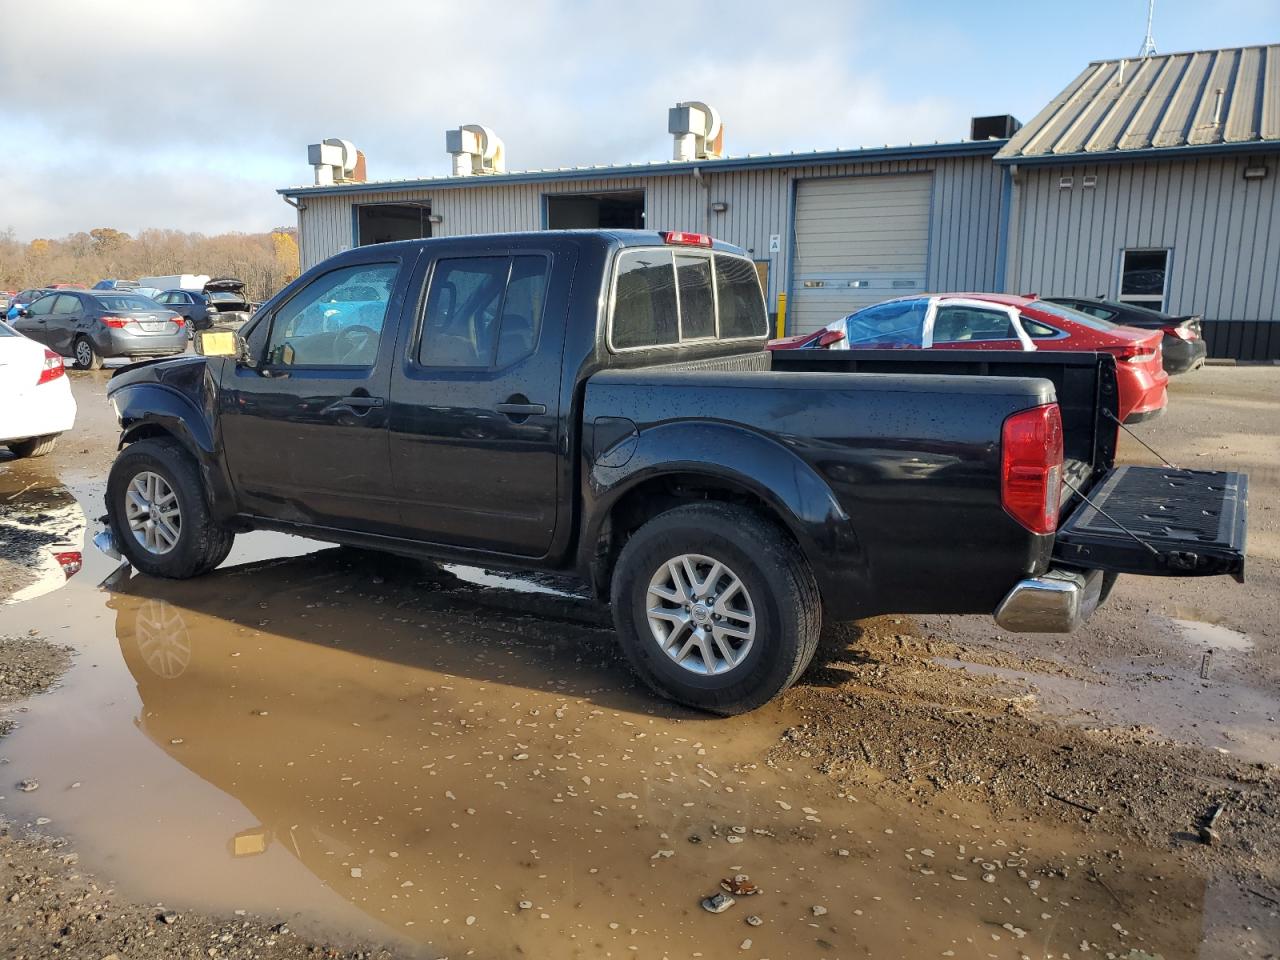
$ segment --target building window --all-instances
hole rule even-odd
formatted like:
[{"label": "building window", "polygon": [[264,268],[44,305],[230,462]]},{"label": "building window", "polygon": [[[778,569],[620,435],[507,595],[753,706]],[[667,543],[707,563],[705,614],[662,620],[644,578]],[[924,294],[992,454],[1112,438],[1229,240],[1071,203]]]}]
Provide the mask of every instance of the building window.
[{"label": "building window", "polygon": [[1167,290],[1169,249],[1129,249],[1122,252],[1120,285],[1118,298],[1121,302],[1132,303],[1159,311],[1164,311]]}]

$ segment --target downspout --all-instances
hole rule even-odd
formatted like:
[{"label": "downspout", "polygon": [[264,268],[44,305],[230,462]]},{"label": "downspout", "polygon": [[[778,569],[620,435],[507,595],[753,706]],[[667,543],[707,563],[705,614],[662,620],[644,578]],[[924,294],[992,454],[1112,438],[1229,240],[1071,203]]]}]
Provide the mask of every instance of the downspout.
[{"label": "downspout", "polygon": [[709,216],[710,210],[709,187],[699,166],[692,167],[692,174],[695,181],[703,191],[704,198],[702,214],[702,222],[700,232],[704,234],[709,234]]},{"label": "downspout", "polygon": [[282,195],[282,198],[286,203],[295,208],[295,210],[300,211],[307,209],[306,204],[295,200],[287,195]]}]

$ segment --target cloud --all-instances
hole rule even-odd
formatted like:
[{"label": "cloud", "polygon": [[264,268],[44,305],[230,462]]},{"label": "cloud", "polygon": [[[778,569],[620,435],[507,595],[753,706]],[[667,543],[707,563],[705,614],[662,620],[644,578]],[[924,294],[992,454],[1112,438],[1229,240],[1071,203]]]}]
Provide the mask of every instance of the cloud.
[{"label": "cloud", "polygon": [[[229,0],[219,3],[134,0],[126,4],[0,0],[0,15],[20,36],[45,38],[39,43],[12,44],[0,62],[0,120],[22,145],[14,160],[25,195],[0,199],[0,226],[13,225],[20,236],[49,235],[96,225],[260,229],[290,219],[274,188],[307,181],[304,145],[329,135],[350,138],[367,154],[372,178],[441,174],[448,170],[443,131],[462,122],[486,122],[504,137],[513,169],[667,158],[666,108],[681,99],[703,99],[722,110],[731,154],[961,137],[967,117],[947,93],[898,95],[882,50],[867,49],[872,23],[870,8],[851,2],[808,4],[804,17],[787,17],[774,2],[650,2],[605,5],[578,1],[474,4],[372,0],[341,3]],[[922,25],[914,30],[916,44],[930,33]]]}]

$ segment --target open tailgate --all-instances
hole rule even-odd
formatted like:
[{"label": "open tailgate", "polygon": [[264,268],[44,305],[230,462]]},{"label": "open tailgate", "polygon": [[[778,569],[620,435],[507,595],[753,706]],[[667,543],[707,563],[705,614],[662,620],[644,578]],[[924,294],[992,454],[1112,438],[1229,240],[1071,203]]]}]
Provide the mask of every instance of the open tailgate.
[{"label": "open tailgate", "polygon": [[1247,477],[1242,473],[1124,465],[1109,470],[1087,493],[1087,497],[1059,529],[1054,546],[1054,558],[1074,566],[1135,574],[1174,576],[1231,575],[1242,582],[1246,541]]}]

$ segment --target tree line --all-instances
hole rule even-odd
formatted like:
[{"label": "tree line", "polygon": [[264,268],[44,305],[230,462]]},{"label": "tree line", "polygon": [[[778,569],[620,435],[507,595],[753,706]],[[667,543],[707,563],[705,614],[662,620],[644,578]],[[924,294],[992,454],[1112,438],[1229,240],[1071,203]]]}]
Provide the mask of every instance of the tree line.
[{"label": "tree line", "polygon": [[146,229],[134,236],[110,227],[101,227],[55,239],[18,240],[11,229],[0,234],[0,289],[18,290],[56,283],[78,283],[90,288],[101,279],[136,279],[140,277],[185,274],[206,274],[212,277],[231,277],[244,281],[249,299],[262,302],[299,275],[299,258],[295,229],[283,227],[264,233],[230,233],[211,236],[168,229]]}]

